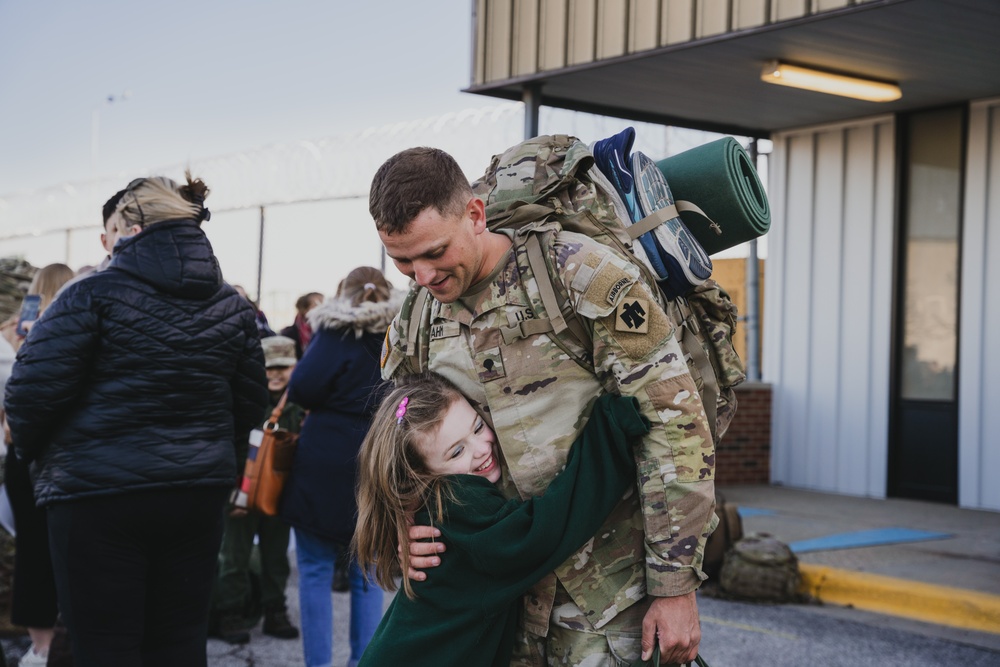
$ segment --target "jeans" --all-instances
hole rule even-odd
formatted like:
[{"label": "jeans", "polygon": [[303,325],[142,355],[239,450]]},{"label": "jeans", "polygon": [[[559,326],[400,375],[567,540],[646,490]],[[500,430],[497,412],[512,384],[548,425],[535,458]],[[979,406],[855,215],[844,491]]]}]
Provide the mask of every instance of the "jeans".
[{"label": "jeans", "polygon": [[[303,648],[306,667],[331,667],[333,651],[333,609],[331,589],[334,569],[339,548],[337,543],[300,529],[295,529],[296,550],[299,578],[300,615],[302,628]],[[349,570],[351,604],[350,631],[351,658],[347,666],[355,667],[379,624],[383,613],[383,591],[373,583],[365,582],[360,568],[352,561]]]}]

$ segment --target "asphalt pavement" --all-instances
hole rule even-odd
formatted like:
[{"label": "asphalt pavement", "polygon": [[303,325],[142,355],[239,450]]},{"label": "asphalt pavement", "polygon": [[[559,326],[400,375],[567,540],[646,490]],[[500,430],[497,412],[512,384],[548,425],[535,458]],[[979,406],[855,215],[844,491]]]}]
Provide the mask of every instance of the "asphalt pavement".
[{"label": "asphalt pavement", "polygon": [[[700,596],[704,654],[712,667],[768,665],[908,665],[1000,665],[1000,513],[909,500],[860,498],[772,486],[719,487],[727,499],[740,507],[745,534],[766,532],[791,545],[799,560],[802,577],[801,593],[811,596],[811,603],[778,605],[745,603]],[[248,645],[234,647],[214,639],[207,642],[210,667],[303,667],[301,640],[281,640],[264,636],[257,626]],[[348,664],[349,593],[334,593],[334,666]],[[293,569],[288,591],[289,615],[298,626],[298,598],[293,554],[289,554]],[[26,647],[26,641],[5,639],[2,644],[11,666]]]},{"label": "asphalt pavement", "polygon": [[951,505],[900,499],[877,499],[813,492],[772,485],[720,487],[727,500],[739,505],[745,533],[766,532],[790,545],[798,558],[803,581],[799,591],[828,606],[856,609],[892,618],[918,622],[936,634],[1000,650],[1000,512],[961,509]]}]

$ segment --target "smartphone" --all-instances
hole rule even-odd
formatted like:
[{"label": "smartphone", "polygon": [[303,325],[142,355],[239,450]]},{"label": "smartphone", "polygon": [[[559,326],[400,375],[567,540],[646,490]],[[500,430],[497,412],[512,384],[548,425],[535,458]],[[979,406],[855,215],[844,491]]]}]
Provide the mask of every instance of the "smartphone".
[{"label": "smartphone", "polygon": [[23,326],[25,322],[32,322],[38,319],[40,307],[41,295],[26,295],[21,306],[16,332],[18,336],[23,337],[27,335],[27,331]]}]

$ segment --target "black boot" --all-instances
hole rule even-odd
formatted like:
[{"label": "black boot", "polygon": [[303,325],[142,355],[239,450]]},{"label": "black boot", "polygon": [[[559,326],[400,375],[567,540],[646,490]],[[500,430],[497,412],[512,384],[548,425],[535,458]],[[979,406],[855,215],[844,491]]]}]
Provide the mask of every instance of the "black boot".
[{"label": "black boot", "polygon": [[335,563],[332,587],[332,592],[347,592],[350,588],[348,574],[351,556],[349,548],[343,545],[338,545],[338,550]]},{"label": "black boot", "polygon": [[294,639],[299,637],[299,631],[296,627],[292,625],[288,617],[285,605],[266,608],[264,614],[263,633],[270,636],[282,639]]},{"label": "black boot", "polygon": [[224,612],[219,614],[218,626],[216,630],[211,636],[218,638],[230,644],[239,645],[249,643],[251,637],[242,614],[234,612]]},{"label": "black boot", "polygon": [[332,586],[332,592],[347,592],[349,589],[349,582],[348,577],[347,564],[342,564],[342,562],[339,558],[337,564],[335,565]]}]

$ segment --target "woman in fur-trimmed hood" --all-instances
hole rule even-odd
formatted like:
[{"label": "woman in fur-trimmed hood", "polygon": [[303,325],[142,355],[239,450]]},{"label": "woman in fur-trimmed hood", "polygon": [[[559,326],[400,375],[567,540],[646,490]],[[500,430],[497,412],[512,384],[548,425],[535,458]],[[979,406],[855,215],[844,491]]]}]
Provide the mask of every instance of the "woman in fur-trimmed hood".
[{"label": "woman in fur-trimmed hood", "polygon": [[[325,665],[332,661],[332,604],[330,595],[335,561],[341,545],[348,545],[354,533],[356,511],[355,488],[356,457],[379,399],[374,394],[381,383],[379,359],[384,334],[403,301],[405,292],[394,290],[379,270],[369,267],[358,267],[341,282],[336,295],[307,314],[314,336],[290,379],[288,400],[309,410],[301,431],[295,462],[282,499],[281,516],[294,528],[296,537],[303,643],[306,665]],[[356,663],[381,619],[383,606],[382,591],[373,584],[363,582],[362,572],[352,563],[349,576],[351,588],[351,665]]]}]

